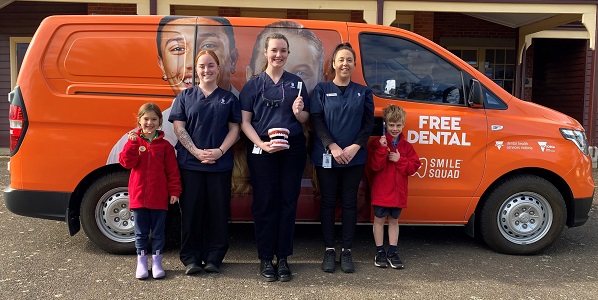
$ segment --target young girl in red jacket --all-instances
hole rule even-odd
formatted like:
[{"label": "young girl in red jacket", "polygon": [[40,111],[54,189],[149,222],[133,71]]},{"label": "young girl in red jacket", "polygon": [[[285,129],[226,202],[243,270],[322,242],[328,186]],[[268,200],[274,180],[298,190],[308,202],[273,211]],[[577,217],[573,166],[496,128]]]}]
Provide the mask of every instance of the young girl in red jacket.
[{"label": "young girl in red jacket", "polygon": [[130,207],[133,211],[135,226],[135,244],[137,251],[137,258],[136,279],[144,279],[148,278],[148,260],[147,253],[149,235],[151,231],[152,267],[152,276],[156,279],[165,278],[165,272],[162,266],[162,253],[164,245],[164,227],[169,204],[176,203],[181,193],[181,184],[179,171],[174,148],[164,137],[164,132],[158,129],[162,124],[163,120],[161,110],[155,103],[145,103],[139,110],[137,117],[139,129],[129,132],[127,142],[119,156],[119,161],[122,166],[131,170],[128,188]]},{"label": "young girl in red jacket", "polygon": [[[374,238],[376,246],[375,266],[385,268],[389,265],[396,269],[402,269],[404,266],[397,253],[397,248],[399,233],[398,219],[401,212],[407,203],[408,177],[414,174],[419,168],[421,164],[418,156],[411,144],[407,141],[402,133],[406,119],[406,113],[401,107],[391,104],[383,109],[383,119],[385,123],[382,137],[371,141],[368,146],[367,163],[367,172],[371,189],[371,199],[375,215],[373,229]],[[388,219],[389,248],[387,253],[383,245],[384,225],[386,219]]]}]

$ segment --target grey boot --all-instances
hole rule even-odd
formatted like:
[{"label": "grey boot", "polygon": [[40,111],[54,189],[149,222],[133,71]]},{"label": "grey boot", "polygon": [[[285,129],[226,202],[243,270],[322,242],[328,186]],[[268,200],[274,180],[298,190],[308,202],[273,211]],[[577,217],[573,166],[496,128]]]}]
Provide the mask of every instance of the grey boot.
[{"label": "grey boot", "polygon": [[157,279],[161,279],[165,277],[165,272],[162,265],[162,259],[163,257],[159,250],[157,250],[155,255],[152,255],[152,272],[153,278]]},{"label": "grey boot", "polygon": [[148,278],[148,263],[147,259],[146,251],[142,250],[140,255],[137,256],[136,278],[142,280]]}]

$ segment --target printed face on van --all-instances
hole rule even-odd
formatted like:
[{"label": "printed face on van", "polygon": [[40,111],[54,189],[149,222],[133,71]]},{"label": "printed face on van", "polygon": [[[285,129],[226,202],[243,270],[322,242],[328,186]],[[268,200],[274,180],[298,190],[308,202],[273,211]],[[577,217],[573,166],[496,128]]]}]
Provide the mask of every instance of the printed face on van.
[{"label": "printed face on van", "polygon": [[218,77],[220,72],[220,68],[215,60],[210,54],[204,54],[197,58],[196,71],[199,78],[199,82],[207,84],[216,81]]},{"label": "printed face on van", "polygon": [[[179,93],[183,90],[193,85],[193,61],[194,57],[193,46],[197,47],[195,53],[204,50],[211,50],[215,52],[221,62],[221,69],[218,78],[218,85],[224,89],[230,90],[230,74],[235,72],[235,68],[238,56],[237,49],[231,49],[231,42],[223,29],[222,23],[206,18],[198,18],[199,30],[196,41],[193,41],[195,30],[195,18],[183,18],[173,20],[164,26],[160,45],[163,56],[158,58],[158,64],[168,82],[171,86],[175,95]],[[196,77],[194,82],[198,83],[198,78]],[[212,25],[210,26],[200,26],[202,25]]]},{"label": "printed face on van", "polygon": [[392,139],[396,139],[402,131],[404,127],[405,124],[401,122],[386,122],[386,129],[389,134],[394,138]]},{"label": "printed face on van", "polygon": [[289,55],[287,42],[282,39],[270,39],[268,42],[268,46],[264,53],[266,58],[268,62],[269,67],[277,68],[281,68],[285,65],[288,55]]},{"label": "printed face on van", "polygon": [[145,114],[140,117],[138,121],[143,133],[146,137],[147,138],[152,138],[155,133],[155,131],[159,128],[160,124],[160,119],[158,115],[157,115],[155,111],[147,111]]},{"label": "printed face on van", "polygon": [[[323,54],[318,52],[315,46],[304,38],[295,34],[290,34],[284,33],[293,49],[293,54],[287,57],[287,61],[284,67],[285,70],[298,76],[304,81],[308,92],[311,92],[317,83],[322,81],[323,65],[317,60],[318,56]],[[248,72],[247,80],[251,79],[252,75],[256,75],[260,72],[266,61],[264,56],[259,56],[255,61],[254,65],[248,67],[247,74]],[[261,41],[256,43],[256,46],[263,47],[263,42]]]},{"label": "printed face on van", "polygon": [[337,52],[335,56],[333,66],[335,70],[335,77],[341,79],[350,78],[354,68],[355,68],[355,63],[354,58],[352,52],[346,49],[342,49]]}]

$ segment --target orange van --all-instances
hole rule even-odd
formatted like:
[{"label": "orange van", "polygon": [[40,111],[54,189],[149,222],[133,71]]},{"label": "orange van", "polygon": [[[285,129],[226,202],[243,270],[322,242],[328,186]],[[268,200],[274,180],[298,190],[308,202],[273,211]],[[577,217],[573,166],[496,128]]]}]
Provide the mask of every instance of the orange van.
[{"label": "orange van", "polygon": [[[167,117],[175,95],[196,82],[193,62],[195,53],[202,49],[214,49],[222,63],[220,86],[237,94],[247,80],[259,72],[263,64],[263,37],[270,32],[282,32],[289,40],[291,53],[284,68],[303,78],[309,91],[317,82],[325,80],[324,66],[335,45],[347,41],[353,45],[357,55],[357,68],[352,80],[369,86],[374,92],[376,124],[372,136],[381,135],[381,109],[390,103],[401,105],[408,113],[404,133],[421,157],[422,166],[410,181],[408,206],[401,216],[401,223],[464,226],[469,233],[478,235],[492,248],[502,253],[527,254],[539,252],[556,241],[565,226],[580,226],[587,220],[594,192],[590,158],[584,128],[574,119],[556,111],[515,98],[478,71],[443,48],[412,32],[384,26],[338,22],[244,18],[162,16],[54,16],[44,20],[38,29],[25,56],[15,88],[10,94],[10,186],[4,190],[6,208],[19,215],[66,221],[71,235],[77,234],[81,226],[92,241],[107,252],[120,253],[134,251],[134,221],[128,206],[127,184],[129,173],[116,162],[115,156],[120,151],[124,134],[135,126],[134,114],[142,103],[149,101],[158,103]],[[251,221],[251,192],[241,138],[236,145],[231,221]],[[319,222],[319,193],[313,177],[313,168],[307,159],[297,215],[298,222]],[[360,223],[372,223],[372,216],[367,179],[361,182],[358,202]],[[165,137],[174,144],[176,140],[170,123],[164,122]]]}]

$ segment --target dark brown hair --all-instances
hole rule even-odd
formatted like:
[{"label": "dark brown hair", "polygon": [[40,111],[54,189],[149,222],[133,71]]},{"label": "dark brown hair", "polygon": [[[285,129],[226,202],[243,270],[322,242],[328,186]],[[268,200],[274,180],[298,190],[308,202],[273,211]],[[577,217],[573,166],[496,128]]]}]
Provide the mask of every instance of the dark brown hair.
[{"label": "dark brown hair", "polygon": [[353,48],[349,42],[345,42],[340,44],[336,46],[333,52],[329,62],[327,75],[331,78],[334,78],[335,71],[334,68],[334,63],[336,55],[340,50],[347,50],[351,52],[353,56],[354,62],[356,58],[355,50],[354,52]]}]

